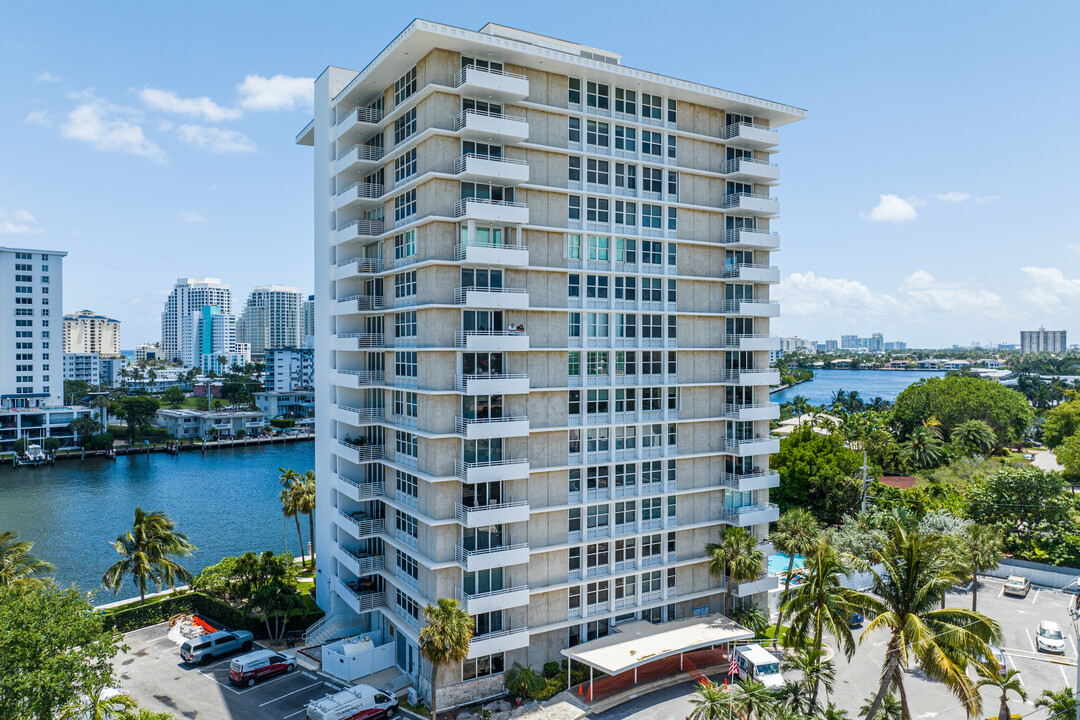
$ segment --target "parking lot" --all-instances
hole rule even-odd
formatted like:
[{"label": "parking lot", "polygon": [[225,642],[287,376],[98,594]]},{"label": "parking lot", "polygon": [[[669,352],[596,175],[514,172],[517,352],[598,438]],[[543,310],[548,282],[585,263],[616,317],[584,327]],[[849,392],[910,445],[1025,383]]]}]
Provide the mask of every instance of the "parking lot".
[{"label": "parking lot", "polygon": [[163,623],[125,634],[125,642],[130,648],[128,652],[118,655],[114,661],[121,687],[138,701],[141,707],[193,720],[302,720],[308,702],[341,689],[342,685],[331,682],[325,677],[299,667],[289,674],[281,674],[262,681],[252,687],[236,687],[229,682],[229,664],[231,657],[214,661],[206,666],[190,666],[180,660],[178,646],[167,637],[168,625]]}]

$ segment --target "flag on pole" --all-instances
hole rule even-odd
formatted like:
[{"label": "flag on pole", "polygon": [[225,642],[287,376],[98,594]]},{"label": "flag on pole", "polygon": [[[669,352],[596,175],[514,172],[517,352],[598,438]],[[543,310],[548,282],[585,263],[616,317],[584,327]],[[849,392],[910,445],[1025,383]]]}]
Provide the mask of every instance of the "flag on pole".
[{"label": "flag on pole", "polygon": [[729,666],[729,673],[733,678],[737,676],[738,670],[738,663],[735,655],[732,654]]}]

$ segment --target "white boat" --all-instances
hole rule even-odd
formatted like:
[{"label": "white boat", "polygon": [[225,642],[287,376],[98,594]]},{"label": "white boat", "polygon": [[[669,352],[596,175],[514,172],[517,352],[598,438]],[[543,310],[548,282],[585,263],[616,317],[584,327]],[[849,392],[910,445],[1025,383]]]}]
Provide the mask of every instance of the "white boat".
[{"label": "white boat", "polygon": [[34,444],[28,445],[22,456],[18,458],[18,465],[38,465],[45,464],[48,458],[40,445]]}]

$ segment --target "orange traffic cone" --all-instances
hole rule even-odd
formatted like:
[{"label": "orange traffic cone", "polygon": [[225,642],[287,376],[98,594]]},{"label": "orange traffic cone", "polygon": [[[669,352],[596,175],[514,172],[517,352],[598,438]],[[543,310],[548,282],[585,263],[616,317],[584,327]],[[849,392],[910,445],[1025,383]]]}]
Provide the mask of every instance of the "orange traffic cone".
[{"label": "orange traffic cone", "polygon": [[583,683],[579,685],[579,688],[578,695],[583,695]]}]

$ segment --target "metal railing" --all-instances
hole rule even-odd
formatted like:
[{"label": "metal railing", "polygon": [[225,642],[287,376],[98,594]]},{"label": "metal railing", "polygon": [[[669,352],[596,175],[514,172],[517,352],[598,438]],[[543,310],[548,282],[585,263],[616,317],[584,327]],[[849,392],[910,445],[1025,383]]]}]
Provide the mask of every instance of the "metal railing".
[{"label": "metal railing", "polygon": [[354,590],[346,583],[339,580],[340,585],[345,591],[353,596],[357,602],[357,607],[353,608],[358,612],[363,612],[385,606],[385,594],[381,592],[375,593],[360,593]]},{"label": "metal railing", "polygon": [[500,155],[499,156],[479,153],[466,153],[455,159],[453,173],[458,174],[466,172],[468,159],[472,158],[478,160],[495,162],[523,166],[528,166],[527,162],[523,160],[507,158]]},{"label": "metal railing", "polygon": [[384,446],[380,445],[356,445],[339,438],[339,444],[347,448],[357,451],[358,461],[365,461],[382,459],[383,456]]},{"label": "metal railing", "polygon": [[719,450],[720,452],[737,453],[746,446],[758,443],[763,443],[777,440],[777,438],[770,436],[755,437],[739,439],[723,438]]},{"label": "metal railing", "polygon": [[354,370],[341,369],[337,369],[336,372],[351,375],[357,377],[358,384],[369,384],[382,383],[384,380],[384,371],[378,371]]},{"label": "metal railing", "polygon": [[383,333],[347,333],[336,335],[336,338],[341,338],[356,339],[358,347],[383,347],[384,337]]},{"label": "metal railing", "polygon": [[381,122],[383,115],[383,111],[363,106],[357,106],[351,110],[336,123],[337,126],[349,122],[355,122],[376,123]]},{"label": "metal railing", "polygon": [[454,298],[455,304],[464,304],[467,300],[467,293],[471,292],[488,293],[513,294],[527,295],[529,290],[522,288],[512,288],[481,286],[464,286],[456,288]]},{"label": "metal railing", "polygon": [[358,497],[363,498],[374,498],[384,496],[384,483],[382,480],[370,482],[359,482],[346,477],[337,473],[337,479],[358,489]]},{"label": "metal railing", "polygon": [[465,418],[460,416],[455,418],[455,434],[464,435],[470,425],[486,425],[501,424],[519,422],[528,422],[528,416],[506,416],[495,418]]},{"label": "metal railing", "polygon": [[505,545],[473,550],[469,550],[460,545],[455,546],[455,555],[456,561],[460,564],[466,564],[469,558],[495,553],[528,549],[528,543],[515,543]]},{"label": "metal railing", "polygon": [[717,381],[723,383],[735,383],[747,376],[775,373],[779,371],[771,368],[744,368],[742,369],[726,369],[721,372]]},{"label": "metal railing", "polygon": [[485,599],[522,591],[528,591],[529,585],[514,585],[512,580],[509,580],[509,586],[501,589],[478,593],[468,594],[459,586],[455,588],[455,597],[461,604],[466,605],[471,600]]},{"label": "metal railing", "polygon": [[725,194],[721,200],[719,208],[724,209],[738,208],[742,206],[742,198],[770,201],[777,200],[768,194],[743,192]]},{"label": "metal railing", "polygon": [[384,412],[382,408],[359,408],[338,403],[337,407],[342,410],[356,414],[359,421],[366,422],[382,421],[384,417]]},{"label": "metal railing", "polygon": [[726,334],[722,336],[721,343],[721,347],[728,348],[728,347],[737,348],[741,340],[748,339],[773,339],[779,337],[765,333],[739,333],[737,334]]},{"label": "metal railing", "polygon": [[341,550],[357,562],[359,571],[357,574],[362,575],[371,574],[381,571],[385,569],[385,557],[382,555],[375,555],[361,556],[346,548],[340,546]]},{"label": "metal railing", "polygon": [[475,512],[507,510],[505,509],[528,507],[530,502],[523,500],[521,501],[511,501],[503,503],[498,503],[480,506],[466,506],[459,502],[455,503],[455,516],[459,523],[466,523],[470,513]]},{"label": "metal railing", "polygon": [[469,337],[528,337],[527,332],[523,332],[499,330],[470,330],[466,331],[455,331],[455,347],[466,347],[467,339]]},{"label": "metal railing", "polygon": [[522,74],[488,68],[481,68],[471,64],[462,68],[454,77],[454,87],[457,88],[469,81],[469,75],[473,73],[487,74],[518,79],[527,80],[526,76]]},{"label": "metal railing", "polygon": [[383,184],[363,182],[356,182],[337,193],[337,197],[343,197],[355,193],[355,197],[361,199],[377,199],[383,195]]},{"label": "metal railing", "polygon": [[384,225],[384,221],[380,219],[369,219],[361,218],[349,222],[336,229],[339,233],[355,227],[355,234],[358,236],[374,236],[382,234]]},{"label": "metal railing", "polygon": [[471,198],[464,198],[458,201],[455,206],[455,217],[461,217],[465,215],[467,211],[468,204],[478,204],[504,207],[523,208],[527,209],[528,206],[524,203],[501,200],[495,200],[487,198],[479,198],[473,197]]},{"label": "metal railing", "polygon": [[722,405],[720,415],[724,417],[732,417],[737,416],[743,410],[766,409],[779,408],[779,404],[772,402],[754,402],[752,403],[731,404],[727,403]]},{"label": "metal railing", "polygon": [[524,251],[528,248],[524,245],[497,244],[492,243],[470,242],[472,243],[459,243],[455,245],[455,261],[466,260],[467,248],[471,247],[498,250],[517,250]]},{"label": "metal railing", "polygon": [[360,536],[369,536],[381,533],[384,529],[384,520],[380,518],[376,519],[360,520],[339,509],[339,514],[350,522],[355,525]]},{"label": "metal railing", "polygon": [[724,487],[736,489],[739,487],[742,481],[761,478],[765,478],[778,475],[777,471],[755,471],[746,473],[731,473],[723,472],[720,476],[720,485]]},{"label": "metal railing", "polygon": [[732,264],[726,264],[721,274],[721,278],[735,278],[739,277],[740,271],[744,269],[769,270],[772,271],[778,270],[778,266],[765,264],[749,263],[736,263]]},{"label": "metal railing", "polygon": [[359,294],[338,298],[337,303],[345,303],[355,301],[357,310],[363,311],[368,310],[383,310],[385,301],[382,296]]},{"label": "metal railing", "polygon": [[460,374],[455,377],[455,389],[462,391],[466,390],[468,381],[481,380],[528,380],[528,374],[508,374],[492,373],[484,374]]},{"label": "metal railing", "polygon": [[494,639],[528,632],[528,626],[518,626],[509,628],[480,635],[474,635],[470,642],[476,642]]},{"label": "metal railing", "polygon": [[337,262],[337,267],[343,267],[354,263],[357,265],[356,272],[381,272],[383,269],[383,258],[371,258],[358,257]]},{"label": "metal railing", "polygon": [[777,505],[772,503],[745,506],[738,508],[723,508],[721,512],[721,518],[724,520],[737,520],[740,516],[751,513],[762,512],[773,509],[778,509]]},{"label": "metal railing", "polygon": [[506,113],[498,113],[475,109],[467,109],[459,113],[452,116],[453,130],[457,131],[465,127],[469,115],[473,115],[517,122],[526,122],[526,117],[524,116]]},{"label": "metal railing", "polygon": [[758,123],[744,122],[732,123],[724,127],[720,135],[720,139],[730,139],[738,136],[743,129],[752,129],[770,132],[778,135],[778,131],[772,129],[767,126]]},{"label": "metal railing", "polygon": [[338,154],[337,160],[345,159],[351,153],[356,152],[358,160],[371,161],[379,161],[385,152],[383,148],[361,144],[356,144]]},{"label": "metal railing", "polygon": [[732,158],[725,160],[721,167],[721,174],[725,174],[734,173],[739,171],[742,163],[750,163],[770,167],[778,167],[777,163],[771,163],[766,159],[759,159],[744,157]]},{"label": "metal railing", "polygon": [[762,229],[742,227],[744,228],[729,228],[724,230],[721,242],[724,244],[728,244],[740,242],[742,233],[749,233],[766,237],[777,237],[778,233]]},{"label": "metal railing", "polygon": [[455,475],[461,479],[465,479],[469,470],[474,469],[528,464],[528,460],[524,458],[509,458],[500,460],[468,462],[458,459],[455,460]]},{"label": "metal railing", "polygon": [[726,300],[722,303],[720,312],[725,313],[740,313],[742,305],[755,306],[776,306],[780,304],[775,300],[753,299],[733,299],[731,300]]}]

